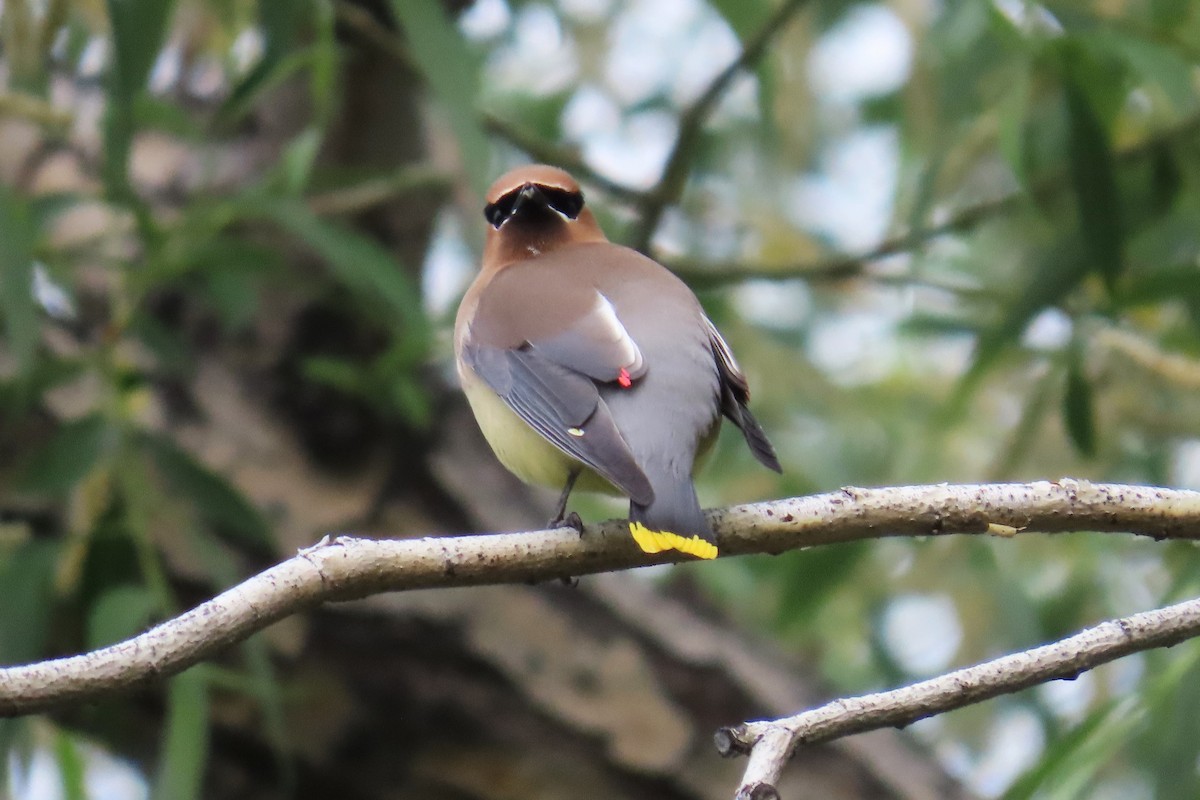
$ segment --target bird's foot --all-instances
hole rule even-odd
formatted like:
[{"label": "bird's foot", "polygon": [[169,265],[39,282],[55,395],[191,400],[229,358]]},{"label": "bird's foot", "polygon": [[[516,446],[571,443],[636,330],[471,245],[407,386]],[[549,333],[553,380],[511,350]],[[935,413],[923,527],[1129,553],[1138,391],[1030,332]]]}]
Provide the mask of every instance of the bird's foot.
[{"label": "bird's foot", "polygon": [[554,529],[568,527],[572,528],[582,535],[584,531],[584,525],[581,518],[577,512],[572,511],[549,521],[548,527]]}]

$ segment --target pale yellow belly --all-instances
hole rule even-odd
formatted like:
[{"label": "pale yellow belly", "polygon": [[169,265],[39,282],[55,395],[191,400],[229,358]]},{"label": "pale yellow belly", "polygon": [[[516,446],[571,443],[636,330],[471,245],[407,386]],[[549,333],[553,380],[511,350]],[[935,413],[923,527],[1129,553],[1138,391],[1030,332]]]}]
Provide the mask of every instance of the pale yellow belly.
[{"label": "pale yellow belly", "polygon": [[504,466],[524,482],[559,489],[564,487],[570,472],[575,469],[582,469],[576,488],[618,495],[623,494],[601,477],[575,459],[560,450],[527,424],[478,378],[469,373],[461,375],[463,388],[480,428],[493,451]]},{"label": "pale yellow belly", "polygon": [[[601,476],[561,450],[539,434],[521,418],[476,375],[460,369],[462,386],[481,430],[493,451],[504,466],[524,482],[559,489],[563,488],[571,471],[577,469],[582,470],[575,488],[620,496],[624,494]],[[715,425],[701,440],[692,471],[696,474],[706,461],[720,425]]]}]

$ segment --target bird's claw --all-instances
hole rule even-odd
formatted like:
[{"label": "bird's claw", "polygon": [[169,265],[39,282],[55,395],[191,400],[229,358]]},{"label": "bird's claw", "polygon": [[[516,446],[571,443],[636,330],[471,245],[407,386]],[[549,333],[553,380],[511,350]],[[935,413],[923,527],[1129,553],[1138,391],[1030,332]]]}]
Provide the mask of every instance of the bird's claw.
[{"label": "bird's claw", "polygon": [[577,532],[582,535],[584,531],[584,525],[582,520],[577,512],[572,511],[562,516],[557,517],[548,523],[548,527],[552,529],[563,528],[567,527],[572,528]]}]

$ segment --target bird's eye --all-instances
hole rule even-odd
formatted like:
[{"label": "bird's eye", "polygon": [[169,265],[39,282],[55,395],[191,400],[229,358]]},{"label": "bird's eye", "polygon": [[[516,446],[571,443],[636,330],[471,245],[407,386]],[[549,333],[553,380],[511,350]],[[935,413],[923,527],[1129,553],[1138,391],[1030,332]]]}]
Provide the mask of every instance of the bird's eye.
[{"label": "bird's eye", "polygon": [[512,214],[516,203],[516,193],[509,193],[498,200],[485,206],[484,212],[485,220],[495,228],[499,228]]},{"label": "bird's eye", "polygon": [[582,210],[584,203],[582,192],[543,187],[541,191],[546,198],[548,205],[558,212],[571,219],[576,219]]}]

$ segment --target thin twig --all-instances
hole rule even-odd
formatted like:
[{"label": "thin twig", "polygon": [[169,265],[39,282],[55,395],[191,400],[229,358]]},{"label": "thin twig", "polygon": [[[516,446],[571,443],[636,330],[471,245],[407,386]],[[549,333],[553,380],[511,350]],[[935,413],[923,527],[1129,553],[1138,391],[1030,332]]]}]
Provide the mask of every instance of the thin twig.
[{"label": "thin twig", "polygon": [[767,21],[744,46],[739,56],[713,79],[705,90],[680,116],[678,133],[659,180],[642,203],[630,243],[632,247],[645,252],[666,208],[678,200],[683,191],[697,140],[705,123],[734,80],[741,72],[754,66],[765,54],[770,45],[786,27],[791,19],[809,0],[787,0],[778,7]]},{"label": "thin twig", "polygon": [[[1069,174],[1061,169],[1034,181],[1028,190],[1019,190],[961,208],[942,222],[900,234],[858,253],[837,255],[812,261],[772,266],[738,262],[703,264],[682,260],[664,260],[665,264],[693,286],[707,288],[751,280],[779,281],[800,279],[812,282],[843,280],[868,276],[868,264],[890,256],[913,251],[932,240],[948,234],[967,232],[985,221],[1011,212],[1029,202],[1042,203],[1069,186]],[[1200,133],[1200,114],[1165,129],[1115,153],[1116,160],[1123,163],[1137,161],[1154,153],[1160,148],[1176,144]]]},{"label": "thin twig", "polygon": [[1098,332],[1095,340],[1097,345],[1122,354],[1141,368],[1170,383],[1187,390],[1200,390],[1200,361],[1177,353],[1166,352],[1160,349],[1159,345],[1133,333],[1118,328],[1107,328]]},{"label": "thin twig", "polygon": [[646,192],[619,183],[591,168],[574,147],[554,144],[531,134],[512,123],[492,113],[483,112],[483,124],[486,130],[502,138],[537,161],[557,166],[566,170],[581,181],[598,187],[611,196],[625,203],[637,204],[645,202],[648,196]]},{"label": "thin twig", "polygon": [[[649,556],[639,551],[621,520],[589,527],[582,537],[569,528],[526,533],[378,541],[343,536],[311,548],[253,577],[192,610],[127,641],[86,654],[0,670],[0,715],[28,714],[57,704],[83,700],[178,672],[282,618],[324,602],[355,599],[381,592],[424,588],[541,581],[687,559],[675,552]],[[1200,492],[1063,480],[1038,483],[855,489],[708,512],[723,555],[771,553],[821,544],[891,536],[999,532],[1127,531],[1163,539],[1200,539]]]},{"label": "thin twig", "polygon": [[312,212],[322,215],[334,215],[359,213],[386,203],[400,196],[419,191],[428,192],[438,196],[449,196],[452,186],[451,179],[440,171],[422,166],[402,168],[390,174],[374,177],[348,186],[330,190],[309,196],[307,202]]},{"label": "thin twig", "polygon": [[73,120],[73,115],[71,111],[55,107],[52,103],[36,96],[18,91],[8,91],[0,95],[0,119],[9,117],[26,119],[38,125],[57,131],[62,131],[69,128]]},{"label": "thin twig", "polygon": [[367,41],[414,72],[420,75],[420,71],[414,63],[402,38],[394,32],[389,30],[366,8],[353,3],[341,2],[335,4],[335,15],[336,21],[363,37]]},{"label": "thin twig", "polygon": [[[715,77],[703,93],[681,115],[677,138],[657,185],[647,192],[618,183],[591,168],[575,149],[547,143],[494,114],[482,113],[483,127],[537,160],[558,165],[623,202],[640,207],[639,219],[631,238],[632,246],[645,252],[667,206],[677,201],[684,187],[694,143],[709,115],[737,75],[754,65],[807,0],[789,0],[781,5],[758,33],[747,43],[738,58]],[[664,262],[695,287],[711,287],[755,279],[780,280],[836,281],[866,275],[868,263],[896,254],[915,250],[930,240],[951,233],[964,232],[989,219],[1014,210],[1030,199],[1040,202],[1069,184],[1069,176],[1064,169],[1038,180],[1029,188],[962,208],[941,223],[894,236],[863,252],[789,265],[756,265],[743,262],[701,265],[681,260]],[[402,39],[368,13],[345,3],[337,5],[338,21],[350,27],[391,56],[411,67],[411,59]],[[1200,131],[1200,114],[1115,153],[1117,160],[1124,162],[1141,159],[1161,148],[1191,137]],[[954,289],[956,294],[970,289]],[[871,276],[879,281],[890,278]]]},{"label": "thin twig", "polygon": [[[574,148],[554,144],[531,134],[495,114],[481,111],[481,123],[485,130],[500,137],[538,161],[559,166],[567,170],[586,183],[594,185],[623,202],[640,203],[646,201],[646,193],[612,180],[592,169]],[[351,4],[339,3],[337,7],[337,19],[386,54],[419,73],[414,67],[412,60],[402,37],[386,28],[370,13]]]},{"label": "thin twig", "polygon": [[1004,196],[965,207],[941,223],[887,239],[873,247],[855,254],[836,255],[811,262],[776,266],[747,264],[735,262],[701,266],[686,262],[667,262],[666,265],[693,286],[708,288],[749,280],[769,280],[776,281],[800,279],[810,281],[837,281],[863,276],[869,263],[897,254],[914,250],[930,240],[944,235],[968,230],[985,220],[1014,209],[1028,197],[1024,192],[1016,192]]},{"label": "thin twig", "polygon": [[1055,643],[1012,654],[891,691],[838,700],[785,719],[747,723],[717,732],[717,747],[724,755],[750,753],[751,759],[743,779],[743,787],[775,786],[788,759],[799,745],[818,743],[885,727],[903,727],[921,719],[1057,679],[1073,679],[1081,673],[1135,652],[1173,645],[1200,634],[1200,598],[1102,623]]}]

